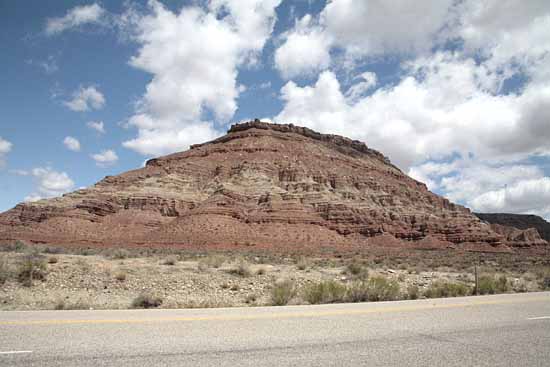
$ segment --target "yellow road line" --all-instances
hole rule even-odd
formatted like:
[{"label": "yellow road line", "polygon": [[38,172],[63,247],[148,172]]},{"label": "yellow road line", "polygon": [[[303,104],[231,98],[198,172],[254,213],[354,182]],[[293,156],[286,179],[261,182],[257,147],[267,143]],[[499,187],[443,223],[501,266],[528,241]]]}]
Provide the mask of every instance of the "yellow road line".
[{"label": "yellow road line", "polygon": [[317,311],[301,312],[284,312],[250,315],[241,315],[199,316],[177,317],[166,317],[138,319],[98,319],[50,320],[0,321],[0,326],[51,325],[80,324],[135,324],[161,322],[217,321],[237,321],[242,320],[275,319],[306,318],[311,317],[342,316],[346,316],[403,312],[444,309],[463,308],[490,305],[516,304],[545,301],[550,302],[550,297],[546,296],[519,300],[499,300],[475,301],[468,303],[440,304],[429,304],[410,306],[397,306],[395,307],[351,310]]}]

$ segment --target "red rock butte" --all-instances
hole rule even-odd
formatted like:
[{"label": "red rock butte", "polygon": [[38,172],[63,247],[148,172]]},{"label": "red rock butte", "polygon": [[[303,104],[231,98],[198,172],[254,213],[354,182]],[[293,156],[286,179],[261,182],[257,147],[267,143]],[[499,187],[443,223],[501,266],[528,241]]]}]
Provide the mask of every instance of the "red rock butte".
[{"label": "red rock butte", "polygon": [[118,246],[184,246],[206,248],[229,248],[243,246],[271,249],[301,249],[391,247],[439,249],[447,248],[493,252],[511,252],[548,245],[532,232],[526,237],[516,233],[510,239],[503,230],[497,232],[467,209],[429,191],[425,185],[407,176],[381,153],[367,147],[364,143],[339,136],[323,134],[290,124],[271,124],[255,120],[232,126],[226,135],[207,143],[194,145],[187,151],[149,160],[144,168],[105,178],[92,187],[67,194],[62,197],[21,204],[0,215],[0,240],[65,245]]}]

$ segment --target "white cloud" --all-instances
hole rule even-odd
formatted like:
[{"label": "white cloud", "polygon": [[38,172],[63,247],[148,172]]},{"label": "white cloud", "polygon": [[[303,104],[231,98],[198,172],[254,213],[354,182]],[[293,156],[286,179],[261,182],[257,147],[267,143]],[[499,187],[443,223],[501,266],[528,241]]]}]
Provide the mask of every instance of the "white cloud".
[{"label": "white cloud", "polygon": [[34,192],[25,198],[25,201],[36,201],[45,198],[59,196],[73,189],[74,185],[74,181],[64,172],[58,172],[49,167],[40,167],[32,169],[31,171],[18,171],[17,174],[28,176],[32,176],[36,181],[36,192]]},{"label": "white cloud", "polygon": [[105,132],[104,123],[101,121],[96,121],[98,122],[92,121],[91,121],[87,123],[87,127],[96,131],[101,134],[105,134]]},{"label": "white cloud", "polygon": [[46,23],[45,32],[48,35],[54,35],[62,33],[63,31],[78,27],[86,24],[95,23],[97,24],[102,22],[106,13],[105,9],[101,7],[101,5],[94,3],[95,4],[74,7],[67,12],[65,16],[61,17],[49,18]]},{"label": "white cloud", "polygon": [[331,64],[331,49],[342,50],[345,54],[343,61],[336,66],[346,69],[355,64],[354,59],[384,55],[412,55],[429,52],[432,47],[443,42],[442,31],[451,20],[454,13],[453,0],[432,0],[413,2],[406,0],[386,1],[341,0],[337,1],[329,1],[318,17],[314,19],[311,14],[307,14],[297,22],[294,29],[283,34],[284,41],[275,53],[275,65],[285,79],[325,69]]},{"label": "white cloud", "polygon": [[0,168],[2,168],[5,164],[5,157],[11,150],[13,146],[14,145],[10,142],[0,137]]},{"label": "white cloud", "polygon": [[488,212],[510,212],[540,215],[550,221],[550,177],[543,177],[536,179],[528,179],[522,180],[512,185],[496,190],[488,191],[477,197],[471,200],[471,206],[479,211]]},{"label": "white cloud", "polygon": [[106,167],[116,163],[118,161],[118,157],[116,153],[112,150],[104,150],[99,153],[91,155],[91,157],[96,163],[99,167]]},{"label": "white cloud", "polygon": [[101,109],[105,104],[105,99],[102,93],[94,86],[90,86],[85,88],[81,87],[73,93],[73,97],[70,101],[65,101],[64,104],[71,110],[80,112],[85,111],[92,109]]},{"label": "white cloud", "polygon": [[207,9],[196,6],[185,6],[177,13],[173,13],[157,1],[151,0],[149,4],[150,13],[140,16],[127,17],[128,26],[134,31],[134,40],[140,45],[140,49],[130,61],[131,65],[152,74],[153,78],[147,86],[135,115],[130,118],[127,125],[138,129],[138,136],[122,144],[145,155],[165,154],[188,148],[189,144],[213,138],[220,134],[211,122],[204,121],[205,112],[210,112],[218,122],[223,123],[233,116],[237,108],[236,101],[240,93],[237,83],[238,68],[257,63],[257,58],[272,30],[275,18],[274,10],[281,0],[262,1],[258,0],[211,0]]},{"label": "white cloud", "polygon": [[326,69],[330,64],[330,55],[331,39],[320,27],[312,25],[312,19],[311,15],[307,14],[301,20],[297,21],[294,29],[283,34],[284,42],[275,52],[275,65],[284,78],[290,78],[307,75],[320,70]]},{"label": "white cloud", "polygon": [[79,141],[75,138],[70,136],[67,136],[63,141],[64,144],[69,150],[77,152],[81,150],[81,145]]},{"label": "white cloud", "polygon": [[370,145],[382,151],[404,169],[428,159],[438,159],[456,153],[466,156],[471,153],[481,159],[516,159],[550,151],[550,131],[547,127],[550,102],[550,86],[535,84],[526,86],[522,94],[500,95],[494,94],[492,86],[497,75],[487,75],[485,64],[477,65],[472,59],[449,53],[439,53],[427,58],[420,58],[406,65],[404,78],[393,87],[380,88],[368,96],[351,101],[346,98],[334,73],[327,71],[322,73],[315,85],[300,87],[291,81],[280,90],[285,106],[275,120],[281,122],[292,122],[305,125],[321,131],[341,134],[366,141]]},{"label": "white cloud", "polygon": [[416,179],[426,183],[431,190],[437,190],[445,194],[450,200],[462,203],[476,211],[483,212],[507,212],[531,214],[536,214],[550,219],[550,177],[546,177],[540,167],[530,164],[521,164],[513,162],[501,163],[494,163],[472,159],[456,159],[450,162],[429,162],[413,167],[409,170],[409,175]]},{"label": "white cloud", "polygon": [[429,51],[435,42],[439,31],[443,28],[450,15],[452,0],[429,0],[417,2],[413,2],[406,0],[383,1],[345,0],[328,2],[321,14],[320,21],[325,28],[327,33],[333,37],[335,44],[343,48],[346,52],[360,56],[370,56],[384,54],[403,54]]},{"label": "white cloud", "polygon": [[346,93],[346,98],[353,103],[357,101],[368,91],[375,87],[377,83],[377,77],[375,73],[371,72],[364,72],[354,79],[361,79],[362,81],[353,85],[354,86],[350,87]]}]

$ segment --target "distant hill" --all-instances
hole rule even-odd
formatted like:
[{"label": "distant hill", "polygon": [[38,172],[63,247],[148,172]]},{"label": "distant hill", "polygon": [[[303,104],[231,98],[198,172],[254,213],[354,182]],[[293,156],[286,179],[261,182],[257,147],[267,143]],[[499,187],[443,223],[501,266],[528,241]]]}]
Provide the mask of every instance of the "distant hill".
[{"label": "distant hill", "polygon": [[550,223],[538,216],[534,215],[513,214],[505,213],[473,213],[482,220],[494,224],[498,224],[506,226],[509,226],[524,230],[530,228],[535,228],[539,233],[541,237],[547,241],[550,241]]}]

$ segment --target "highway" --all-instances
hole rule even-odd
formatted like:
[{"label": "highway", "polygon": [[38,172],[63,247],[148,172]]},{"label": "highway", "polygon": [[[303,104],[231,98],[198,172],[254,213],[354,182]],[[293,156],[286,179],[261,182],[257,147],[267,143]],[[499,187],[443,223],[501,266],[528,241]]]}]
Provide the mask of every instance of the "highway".
[{"label": "highway", "polygon": [[307,306],[176,310],[46,311],[0,312],[0,366],[300,366],[550,366],[550,292],[393,302]]}]

